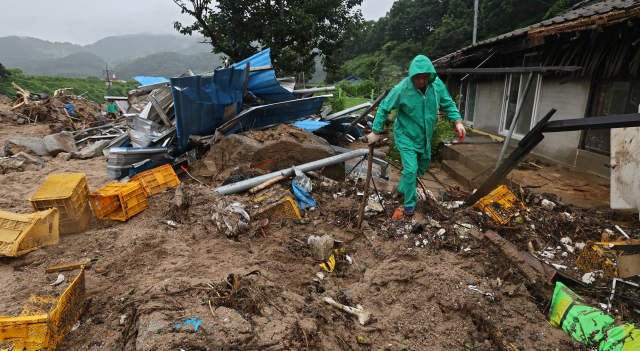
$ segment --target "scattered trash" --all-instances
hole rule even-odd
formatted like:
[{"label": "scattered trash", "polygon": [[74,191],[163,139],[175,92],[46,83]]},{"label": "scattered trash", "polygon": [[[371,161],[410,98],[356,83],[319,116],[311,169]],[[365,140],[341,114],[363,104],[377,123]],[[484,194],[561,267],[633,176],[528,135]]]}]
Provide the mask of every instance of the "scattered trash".
[{"label": "scattered trash", "polygon": [[356,308],[344,305],[337,302],[329,297],[323,297],[323,301],[329,304],[350,314],[357,316],[359,321],[361,325],[365,325],[371,318],[371,312],[365,310],[359,305],[356,306]]},{"label": "scattered trash", "polygon": [[322,236],[310,236],[307,242],[310,247],[313,257],[318,261],[324,261],[328,260],[332,253],[335,241],[333,237],[329,236],[327,233]]},{"label": "scattered trash", "polygon": [[602,277],[609,280],[618,275],[618,270],[611,260],[605,256],[603,252],[592,241],[588,241],[577,260],[575,264],[579,268],[586,272],[590,272],[598,270],[602,272]]},{"label": "scattered trash", "polygon": [[197,332],[199,327],[202,323],[203,321],[201,317],[193,317],[195,318],[190,318],[178,323],[174,327],[174,329],[179,329],[181,330],[186,329],[190,326],[194,326],[192,327],[194,328],[192,332]]},{"label": "scattered trash", "polygon": [[543,208],[550,211],[554,209],[556,205],[555,203],[546,199],[543,199],[540,205]]},{"label": "scattered trash", "polygon": [[61,284],[64,281],[65,277],[63,274],[59,274],[56,280],[51,284],[49,285],[54,286]]},{"label": "scattered trash", "polygon": [[482,294],[483,295],[490,297],[493,302],[494,298],[493,294],[490,293],[486,293],[477,288],[475,285],[469,285],[468,288],[470,290],[478,292]]}]

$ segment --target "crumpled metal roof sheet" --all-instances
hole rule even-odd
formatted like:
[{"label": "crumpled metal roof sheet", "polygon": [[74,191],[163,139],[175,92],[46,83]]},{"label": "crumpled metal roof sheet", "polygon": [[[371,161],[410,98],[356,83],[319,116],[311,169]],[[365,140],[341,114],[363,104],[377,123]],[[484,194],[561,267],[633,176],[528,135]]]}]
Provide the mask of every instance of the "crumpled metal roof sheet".
[{"label": "crumpled metal roof sheet", "polygon": [[140,76],[136,76],[138,77],[133,77],[133,79],[139,82],[141,86],[155,84],[170,81],[163,77],[158,77]]},{"label": "crumpled metal roof sheet", "polygon": [[[249,91],[259,98],[273,102],[291,100],[295,100],[295,96],[280,85],[275,76],[275,70],[267,70],[265,71],[251,72],[249,76],[249,81],[247,89]],[[268,66],[272,64],[270,56],[270,47],[232,66],[239,69],[246,67],[246,62],[250,62],[250,67]]]},{"label": "crumpled metal roof sheet", "polygon": [[239,132],[250,130],[262,129],[300,119],[319,112],[323,104],[331,95],[319,96],[276,103],[267,105],[255,106],[244,111],[233,120],[229,121],[227,125],[223,130],[224,135],[228,135]]},{"label": "crumpled metal roof sheet", "polygon": [[223,119],[226,107],[236,104],[236,113],[240,113],[244,91],[243,86],[245,75],[245,69],[231,68],[215,70],[211,77],[191,76],[170,79],[174,103],[178,152],[185,152],[190,148],[188,141],[190,135],[204,136],[212,134],[217,128],[223,124]]}]

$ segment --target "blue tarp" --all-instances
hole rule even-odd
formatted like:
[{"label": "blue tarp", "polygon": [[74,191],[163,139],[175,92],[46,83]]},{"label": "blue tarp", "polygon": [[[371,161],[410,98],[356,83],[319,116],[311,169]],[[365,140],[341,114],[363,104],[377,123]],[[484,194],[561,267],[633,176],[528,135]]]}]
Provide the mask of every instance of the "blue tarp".
[{"label": "blue tarp", "polygon": [[69,115],[73,115],[77,113],[76,112],[74,106],[75,105],[70,104],[66,104],[62,106],[66,109],[66,110]]},{"label": "blue tarp", "polygon": [[215,70],[211,77],[192,76],[175,78],[170,80],[172,90],[176,120],[177,140],[178,152],[182,153],[189,149],[188,139],[190,135],[196,135],[203,136],[212,134],[218,127],[222,125],[225,108],[237,103],[236,113],[239,113],[242,106],[242,99],[244,94],[243,85],[245,74],[245,69],[238,69],[232,67],[225,69]]},{"label": "blue tarp", "polygon": [[293,181],[292,185],[296,203],[298,207],[302,210],[306,210],[313,207],[317,206],[315,199],[309,195],[305,189],[298,185],[296,181]]},{"label": "blue tarp", "polygon": [[[275,102],[291,100],[295,100],[295,97],[292,93],[280,86],[276,79],[274,70],[265,70],[267,71],[252,72],[249,77],[249,81],[247,89],[257,97],[271,102]],[[244,69],[246,66],[246,62],[250,62],[250,67],[268,66],[272,64],[270,56],[270,47],[261,52],[246,59],[232,66],[238,69]]]},{"label": "blue tarp", "polygon": [[332,122],[303,120],[304,121],[298,121],[294,123],[294,126],[308,131],[312,132],[330,124]]},{"label": "blue tarp", "polygon": [[163,82],[167,82],[170,81],[163,77],[157,77],[141,76],[133,77],[133,79],[137,81],[142,85],[149,85]]},{"label": "blue tarp", "polygon": [[265,128],[297,120],[319,112],[324,102],[329,96],[314,97],[282,102],[266,105],[252,107],[238,115],[237,119],[239,121],[224,132],[225,136],[235,133],[255,129]]}]

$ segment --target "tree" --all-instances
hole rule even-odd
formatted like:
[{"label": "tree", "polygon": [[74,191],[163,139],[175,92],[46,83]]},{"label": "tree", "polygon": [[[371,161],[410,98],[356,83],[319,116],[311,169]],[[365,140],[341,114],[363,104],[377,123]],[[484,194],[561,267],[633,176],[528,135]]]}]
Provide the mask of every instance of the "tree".
[{"label": "tree", "polygon": [[11,74],[5,67],[1,62],[0,65],[0,78],[5,78],[11,75]]},{"label": "tree", "polygon": [[335,70],[339,65],[333,55],[345,47],[346,41],[361,29],[363,19],[360,10],[353,10],[355,6],[360,5],[363,0],[219,0],[215,6],[212,0],[174,0],[181,10],[195,18],[196,22],[192,25],[186,26],[178,22],[174,22],[174,28],[184,35],[191,35],[195,32],[205,36],[205,42],[211,43],[214,53],[227,55],[231,61],[238,62],[254,54],[267,47],[271,48],[273,62],[279,74],[289,75],[310,71],[315,65],[315,58],[321,56],[327,70]]}]

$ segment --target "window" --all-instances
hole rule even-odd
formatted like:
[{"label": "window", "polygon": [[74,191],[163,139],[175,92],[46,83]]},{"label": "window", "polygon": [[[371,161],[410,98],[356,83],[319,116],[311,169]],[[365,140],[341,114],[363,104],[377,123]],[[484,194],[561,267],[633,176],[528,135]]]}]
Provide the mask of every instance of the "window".
[{"label": "window", "polygon": [[[513,74],[507,76],[505,82],[505,91],[503,101],[501,120],[501,124],[499,130],[500,134],[507,134],[516,112],[518,105],[522,98],[529,74]],[[536,121],[534,117],[536,113],[539,90],[542,77],[538,74],[534,74],[532,83],[526,96],[522,102],[522,108],[515,127],[513,135],[520,138],[527,134]],[[538,53],[524,55],[523,67],[535,67],[540,65],[540,59]]]},{"label": "window", "polygon": [[[640,96],[640,85],[636,79],[623,81],[619,80],[604,81],[599,83],[596,89],[590,117],[615,115],[633,113],[639,112]],[[582,149],[592,152],[607,156],[610,156],[610,129],[598,129],[596,130],[588,130],[583,133],[583,145]]]}]

